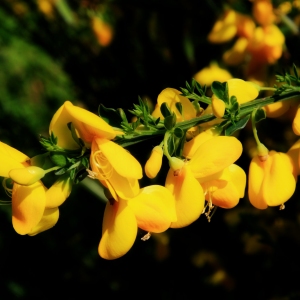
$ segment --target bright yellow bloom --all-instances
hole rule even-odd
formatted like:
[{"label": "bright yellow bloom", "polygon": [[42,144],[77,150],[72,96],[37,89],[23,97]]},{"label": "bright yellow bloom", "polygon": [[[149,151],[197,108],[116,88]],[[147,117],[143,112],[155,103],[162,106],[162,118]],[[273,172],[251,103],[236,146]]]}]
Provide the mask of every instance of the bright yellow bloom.
[{"label": "bright yellow bloom", "polygon": [[152,151],[150,157],[147,161],[145,165],[145,172],[147,176],[147,177],[151,179],[156,177],[161,168],[162,164],[163,152],[162,148],[159,146],[155,146]]},{"label": "bright yellow bloom", "polygon": [[199,218],[204,208],[204,193],[202,188],[199,182],[195,178],[188,164],[185,164],[181,169],[174,171],[171,167],[168,173],[165,184],[166,188],[169,189],[175,198],[175,205],[176,209],[177,221],[172,223],[170,227],[173,228],[179,228],[187,226]]},{"label": "bright yellow bloom", "polygon": [[207,181],[201,184],[203,188],[206,192],[206,200],[211,201],[213,205],[223,208],[231,208],[237,205],[239,201],[239,199],[244,197],[245,188],[246,184],[246,175],[243,169],[236,165],[234,163],[228,167],[224,169],[222,173],[215,179]]},{"label": "bright yellow bloom", "polygon": [[113,30],[112,26],[108,23],[107,23],[102,19],[96,16],[93,16],[91,22],[92,20],[92,28],[97,39],[99,44],[104,47],[108,46],[111,42],[113,38]]},{"label": "bright yellow bloom", "polygon": [[[61,188],[54,193],[51,192],[56,188],[56,183],[48,190],[38,178],[45,172],[38,170],[37,178],[35,172],[33,175],[34,179],[32,184],[28,184],[28,179],[32,179],[29,170],[36,170],[36,167],[30,165],[30,159],[26,155],[4,143],[0,142],[0,161],[1,163],[0,172],[1,177],[9,178],[11,174],[13,180],[18,179],[18,182],[24,184],[24,178],[21,177],[25,175],[25,179],[27,185],[22,185],[14,182],[11,193],[12,199],[12,220],[13,226],[17,233],[34,235],[51,227],[54,226],[58,218],[58,211],[57,207],[68,197],[70,193],[71,185],[65,184],[63,189],[69,189],[69,193],[63,193]],[[50,207],[47,203],[56,203],[58,205]],[[48,211],[48,207],[54,208]],[[60,199],[58,204],[57,199]]]},{"label": "bright yellow bloom", "polygon": [[98,249],[100,256],[106,259],[115,259],[121,257],[129,251],[135,241],[138,227],[148,232],[152,232],[157,233],[162,232],[169,228],[171,222],[176,221],[176,216],[174,203],[174,199],[169,191],[164,187],[155,185],[142,188],[137,196],[127,201],[120,198],[116,202],[113,198],[107,204],[104,214],[102,232],[102,237]]},{"label": "bright yellow bloom", "polygon": [[232,75],[226,70],[221,68],[215,63],[211,63],[209,66],[204,68],[198,72],[194,75],[194,79],[202,85],[211,86],[212,82],[215,81],[224,82],[232,78]]},{"label": "bright yellow bloom", "polygon": [[108,188],[116,201],[119,198],[126,199],[134,197],[139,193],[139,186],[138,179],[142,178],[142,169],[140,163],[127,151],[122,147],[111,141],[95,137],[92,143],[90,162],[92,170],[101,183]]},{"label": "bright yellow bloom", "polygon": [[270,151],[267,160],[261,161],[258,156],[253,158],[250,164],[248,182],[248,189],[249,199],[253,206],[260,209],[264,209],[270,206],[278,206],[286,202],[294,193],[296,185],[296,180],[293,174],[294,168],[292,160],[289,155],[280,152]]},{"label": "bright yellow bloom", "polygon": [[110,191],[116,201],[120,197],[124,199],[130,198],[136,196],[139,190],[139,186],[138,179],[142,178],[142,169],[138,161],[127,151],[122,147],[111,141],[115,137],[117,133],[111,126],[98,116],[82,108],[75,106],[67,100],[62,107],[55,113],[50,125],[50,132],[53,132],[58,138],[58,145],[62,147],[62,143],[67,149],[72,145],[71,134],[67,126],[68,121],[72,123],[80,138],[86,143],[87,147],[91,146],[91,151],[90,162],[94,177],[98,178]]},{"label": "bright yellow bloom", "polygon": [[[208,191],[202,189],[201,184],[219,178],[224,169],[229,167],[238,159],[242,152],[242,144],[234,137],[223,136],[211,137],[206,134],[202,134],[203,138],[200,139],[194,144],[199,146],[195,152],[192,145],[186,150],[186,154],[192,154],[190,161],[186,162],[180,169],[170,169],[166,181],[165,186],[171,191],[175,198],[175,203],[177,215],[177,221],[172,223],[171,227],[177,228],[186,226],[198,219],[204,208],[204,193]],[[240,185],[236,183],[235,171],[230,179],[234,185],[234,189],[240,197],[241,194],[240,189]]]},{"label": "bright yellow bloom", "polygon": [[260,88],[259,86],[251,82],[242,80],[243,79],[238,79],[234,78],[227,81],[228,85],[228,90],[229,98],[232,96],[236,96],[238,103],[241,104],[248,102],[257,98],[258,94],[259,94]]},{"label": "bright yellow bloom", "polygon": [[[163,117],[160,111],[160,107],[164,102],[168,104],[170,110],[176,114],[177,120],[178,122],[186,120],[189,120],[196,117],[196,111],[193,105],[189,99],[185,97],[180,95],[182,93],[181,92],[175,89],[171,88],[165,88],[158,96],[157,101],[157,105],[155,109],[152,114],[155,117],[163,119]],[[176,103],[181,103],[182,107],[182,116],[176,107]]]},{"label": "bright yellow bloom", "polygon": [[211,179],[216,175],[227,167],[234,163],[240,156],[242,152],[242,145],[239,140],[234,137],[228,136],[217,136],[202,143],[197,150],[189,162],[190,167],[192,172],[197,179],[201,182],[207,181]]},{"label": "bright yellow bloom", "polygon": [[79,136],[85,143],[90,144],[95,136],[96,137],[105,138],[109,140],[113,139],[117,135],[113,128],[100,117],[80,107],[74,106],[70,101],[66,101],[58,110],[54,115],[51,121],[49,129],[50,135],[52,131],[57,138],[58,136],[58,146],[67,149],[75,149],[79,147],[74,140],[67,125],[68,123],[72,122],[73,125],[78,133]]}]

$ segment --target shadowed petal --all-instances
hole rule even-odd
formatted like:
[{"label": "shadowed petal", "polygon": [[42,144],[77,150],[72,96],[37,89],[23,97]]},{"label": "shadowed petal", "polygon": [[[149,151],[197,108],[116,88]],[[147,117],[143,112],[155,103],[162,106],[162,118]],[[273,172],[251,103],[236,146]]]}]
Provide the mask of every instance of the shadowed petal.
[{"label": "shadowed petal", "polygon": [[174,172],[171,168],[168,174],[166,180],[165,186],[171,191],[175,198],[175,205],[177,217],[177,221],[172,223],[170,227],[173,228],[179,228],[187,226],[199,218],[204,208],[204,195],[203,190],[200,184],[194,177],[188,165],[185,165],[180,171],[178,175],[174,177]]},{"label": "shadowed petal", "polygon": [[56,206],[56,208],[45,209],[43,216],[39,223],[27,234],[31,236],[32,236],[36,235],[41,232],[42,232],[51,228],[57,223],[59,216],[59,210]]},{"label": "shadowed petal", "polygon": [[22,186],[14,183],[12,194],[12,220],[13,226],[16,232],[23,235],[29,233],[40,221],[43,215],[45,207],[46,199],[46,189],[41,182],[36,182],[35,184],[28,186]]}]

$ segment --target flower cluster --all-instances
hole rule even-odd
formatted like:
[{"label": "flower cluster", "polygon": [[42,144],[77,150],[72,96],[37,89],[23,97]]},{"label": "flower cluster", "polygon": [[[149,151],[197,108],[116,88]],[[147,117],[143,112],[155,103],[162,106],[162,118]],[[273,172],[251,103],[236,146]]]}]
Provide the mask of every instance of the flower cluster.
[{"label": "flower cluster", "polygon": [[[284,207],[284,203],[293,195],[300,168],[300,140],[293,145],[287,153],[270,151],[259,141],[255,124],[266,117],[266,112],[262,107],[300,95],[300,83],[295,68],[295,76],[286,75],[278,79],[287,83],[280,88],[274,88],[274,96],[257,99],[262,88],[252,83],[237,79],[229,79],[223,83],[215,81],[212,85],[212,97],[206,96],[205,91],[195,80],[180,91],[172,88],[166,88],[158,95],[157,104],[152,113],[142,99],[131,112],[135,117],[135,121],[128,122],[126,115],[122,109],[117,110],[100,107],[100,116],[90,112],[67,101],[54,114],[49,127],[49,138],[41,137],[41,144],[46,152],[31,158],[6,144],[0,142],[0,176],[4,177],[3,186],[11,199],[13,228],[20,234],[35,235],[54,226],[59,218],[59,208],[71,193],[72,186],[87,177],[98,181],[104,189],[106,198],[106,206],[103,218],[102,235],[98,249],[100,256],[106,259],[116,259],[127,253],[135,242],[138,228],[146,232],[142,239],[147,240],[152,233],[161,233],[170,228],[181,228],[189,225],[205,214],[209,222],[217,207],[228,209],[235,207],[245,195],[246,173],[237,163],[243,151],[242,143],[232,134],[245,127],[250,119],[258,149],[250,164],[248,179],[248,197],[253,206],[262,209],[272,206]],[[162,136],[161,143],[154,147],[148,160],[143,168],[140,163],[125,147],[141,142],[152,136]],[[151,179],[155,178],[160,171],[164,157],[169,161],[169,169],[164,183],[141,186],[139,181],[144,173]],[[298,108],[292,127],[296,135],[300,134],[300,114]],[[114,127],[110,124],[120,124]]]}]

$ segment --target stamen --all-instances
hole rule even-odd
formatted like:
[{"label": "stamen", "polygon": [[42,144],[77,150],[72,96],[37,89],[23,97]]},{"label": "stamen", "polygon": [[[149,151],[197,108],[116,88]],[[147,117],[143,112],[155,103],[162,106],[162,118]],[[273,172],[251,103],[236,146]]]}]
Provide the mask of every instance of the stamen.
[{"label": "stamen", "polygon": [[150,239],[151,235],[151,234],[149,231],[148,233],[144,235],[141,239],[142,241],[146,241]]},{"label": "stamen", "polygon": [[12,180],[9,178],[4,178],[2,182],[2,185],[4,189],[6,194],[11,198],[12,196],[12,188],[9,187],[9,185],[12,186],[13,184]]},{"label": "stamen", "polygon": [[[212,217],[214,214],[217,208],[217,207],[214,206],[211,199],[211,192],[209,191],[206,191],[206,193],[208,192],[209,194],[209,199],[202,212],[202,214],[205,213],[205,215],[207,218],[208,222],[210,222]],[[207,208],[208,206],[208,208],[207,212],[205,212]]]},{"label": "stamen", "polygon": [[279,208],[279,210],[284,210],[285,209],[285,205],[283,204],[281,204]]},{"label": "stamen", "polygon": [[89,173],[88,174],[87,176],[92,179],[97,179],[98,177],[98,173],[92,171],[92,170],[87,169],[85,170]]},{"label": "stamen", "polygon": [[100,150],[93,152],[92,158],[99,172],[97,175],[97,178],[101,180],[107,180],[111,177],[113,172],[113,168],[101,150]]}]

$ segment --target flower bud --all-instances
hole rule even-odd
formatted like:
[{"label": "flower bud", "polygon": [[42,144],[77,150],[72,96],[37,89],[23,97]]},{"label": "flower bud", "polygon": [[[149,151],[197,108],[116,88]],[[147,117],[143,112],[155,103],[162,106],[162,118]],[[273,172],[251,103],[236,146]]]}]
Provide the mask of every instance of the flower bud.
[{"label": "flower bud", "polygon": [[154,147],[151,153],[150,157],[147,161],[145,167],[145,172],[147,176],[147,177],[151,179],[156,177],[161,168],[162,164],[163,151],[161,147],[159,146],[155,146],[157,147]]},{"label": "flower bud", "polygon": [[33,184],[39,180],[44,177],[46,171],[41,168],[34,166],[28,166],[30,167],[16,169],[12,169],[9,173],[9,177],[16,183],[24,186],[28,186]]},{"label": "flower bud", "polygon": [[225,110],[225,102],[217,97],[218,96],[214,95],[212,97],[212,110],[214,115],[218,118],[222,118],[224,116]]}]

